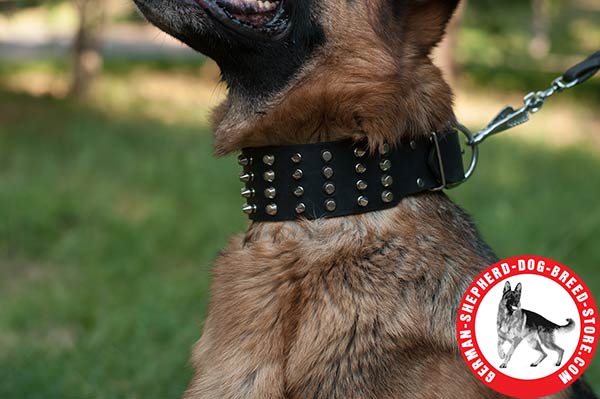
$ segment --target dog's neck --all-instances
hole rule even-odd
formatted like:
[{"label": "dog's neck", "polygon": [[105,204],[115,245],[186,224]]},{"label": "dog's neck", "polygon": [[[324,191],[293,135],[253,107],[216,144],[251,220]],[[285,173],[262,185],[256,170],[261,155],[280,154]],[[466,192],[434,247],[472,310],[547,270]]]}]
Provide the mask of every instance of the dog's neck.
[{"label": "dog's neck", "polygon": [[361,139],[367,138],[371,147],[375,148],[384,142],[395,142],[400,137],[428,135],[433,131],[442,131],[456,123],[452,108],[453,97],[450,89],[429,58],[405,57],[401,62],[376,50],[368,50],[344,64],[336,63],[325,55],[317,56],[279,93],[262,98],[250,98],[235,87],[231,87],[229,98],[214,112],[215,149],[218,156],[237,151],[245,147],[254,147],[335,141],[347,138]]},{"label": "dog's neck", "polygon": [[[315,55],[280,92],[264,97],[249,97],[241,87],[230,86],[229,98],[215,111],[214,120],[216,154],[223,155],[250,147],[280,146],[337,141],[350,138],[356,141],[367,139],[369,149],[379,148],[386,142],[393,146],[401,138],[431,137],[432,132],[445,132],[456,124],[452,108],[452,92],[445,82],[439,69],[434,66],[430,58],[407,49],[396,48],[392,54],[376,42],[355,43],[363,38],[355,37],[351,40],[345,39],[340,43],[352,43],[352,47],[345,49],[325,49]],[[429,205],[421,207],[421,213],[434,212],[439,205],[425,201]],[[358,54],[352,48],[365,49]],[[421,201],[430,195],[420,195]],[[340,59],[339,54],[344,54],[346,58]]]}]

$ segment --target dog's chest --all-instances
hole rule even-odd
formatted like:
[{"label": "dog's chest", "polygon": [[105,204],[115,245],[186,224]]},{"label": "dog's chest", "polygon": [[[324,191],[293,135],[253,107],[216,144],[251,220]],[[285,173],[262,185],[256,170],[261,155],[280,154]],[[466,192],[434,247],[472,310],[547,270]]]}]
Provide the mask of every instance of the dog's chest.
[{"label": "dog's chest", "polygon": [[498,317],[498,321],[497,325],[499,337],[500,336],[505,339],[512,339],[517,336],[521,335],[522,331],[524,327],[524,316],[521,309],[510,314],[507,312],[501,312]]},{"label": "dog's chest", "polygon": [[[435,378],[422,370],[423,362],[430,362],[434,368],[446,362],[453,371],[463,363],[450,349],[453,341],[451,303],[457,300],[441,286],[438,278],[427,265],[412,262],[410,253],[397,244],[367,250],[366,256],[348,256],[336,250],[321,254],[264,245],[226,253],[217,261],[210,312],[203,336],[195,352],[198,373],[192,387],[208,397],[237,398],[396,398],[392,393],[404,391],[412,387],[422,392]],[[438,330],[432,324],[433,319],[442,327]],[[413,370],[421,371],[420,375],[410,375]]]}]

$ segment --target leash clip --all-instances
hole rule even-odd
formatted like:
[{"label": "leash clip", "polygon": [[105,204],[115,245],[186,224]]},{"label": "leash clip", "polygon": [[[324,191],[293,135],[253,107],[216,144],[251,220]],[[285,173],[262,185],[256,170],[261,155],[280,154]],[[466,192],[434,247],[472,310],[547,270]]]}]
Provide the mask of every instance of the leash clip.
[{"label": "leash clip", "polygon": [[507,106],[483,129],[474,136],[469,144],[472,145],[479,145],[489,137],[495,134],[511,129],[528,121],[529,121],[529,113],[534,105],[539,110],[543,104],[543,100],[540,101],[537,97],[533,97],[536,93],[530,93],[525,98],[526,105],[516,110],[512,106]]},{"label": "leash clip", "polygon": [[555,94],[567,89],[571,88],[578,84],[578,79],[568,83],[564,81],[561,76],[553,81],[551,86],[546,90],[528,93],[523,99],[524,104],[521,108],[515,109],[511,106],[507,106],[483,129],[474,136],[470,144],[478,145],[491,136],[496,134],[516,127],[529,121],[530,118],[529,113],[533,114],[539,112],[547,100]]}]

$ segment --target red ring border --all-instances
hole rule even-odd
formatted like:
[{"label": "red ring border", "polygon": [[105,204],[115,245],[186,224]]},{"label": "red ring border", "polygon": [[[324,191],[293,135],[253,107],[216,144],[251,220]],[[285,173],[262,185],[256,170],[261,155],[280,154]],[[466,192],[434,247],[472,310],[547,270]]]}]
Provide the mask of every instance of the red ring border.
[{"label": "red ring border", "polygon": [[[456,334],[461,354],[471,372],[483,383],[490,388],[502,394],[521,399],[535,399],[557,393],[567,388],[579,379],[590,365],[596,351],[600,334],[600,327],[598,320],[594,325],[596,329],[591,353],[578,354],[577,350],[571,357],[564,362],[561,368],[551,375],[535,380],[524,380],[511,377],[505,374],[491,363],[483,354],[479,346],[475,332],[475,322],[477,313],[484,297],[493,287],[511,277],[526,274],[541,276],[556,282],[567,291],[575,303],[581,320],[585,319],[582,313],[585,309],[594,309],[593,317],[599,318],[597,305],[589,288],[581,278],[569,268],[553,259],[532,255],[524,255],[501,260],[487,268],[474,279],[463,296],[458,309],[456,324]],[[540,261],[544,261],[547,267],[558,266],[563,270],[569,272],[571,277],[575,277],[585,290],[581,291],[588,294],[587,307],[577,301],[575,296],[561,281],[549,274],[527,270],[521,271],[513,270],[507,275],[489,285],[485,293],[474,306],[471,321],[466,323],[459,319],[463,305],[472,288],[477,286],[477,281],[495,267],[500,267],[504,262],[512,266],[517,264],[519,260],[534,260],[536,264]],[[470,329],[472,331],[473,345],[479,356],[491,370],[495,371],[496,376],[490,384],[471,367],[472,362],[468,361],[465,355],[466,350],[461,347],[460,330]],[[558,376],[567,369],[573,359],[577,356],[585,360],[585,364],[580,370],[579,374],[572,379],[568,384],[564,384],[560,381]],[[581,346],[584,335],[584,324],[580,322],[580,334],[577,348]],[[463,327],[467,323],[467,328]]]}]

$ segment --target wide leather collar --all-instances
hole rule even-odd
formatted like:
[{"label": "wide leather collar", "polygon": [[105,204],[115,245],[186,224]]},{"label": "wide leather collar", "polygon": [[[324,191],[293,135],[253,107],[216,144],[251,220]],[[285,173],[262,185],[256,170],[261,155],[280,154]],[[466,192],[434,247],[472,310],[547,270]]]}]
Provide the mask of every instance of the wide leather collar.
[{"label": "wide leather collar", "polygon": [[366,142],[343,141],[313,144],[244,148],[238,159],[243,168],[240,180],[246,184],[241,193],[247,201],[242,210],[254,221],[271,222],[295,220],[301,218],[311,219],[339,217],[376,211],[394,207],[404,198],[421,192],[440,190],[464,181],[465,177],[462,156],[462,151],[457,132],[453,131],[412,140],[402,140],[394,145],[385,144],[374,150],[367,147]]}]

